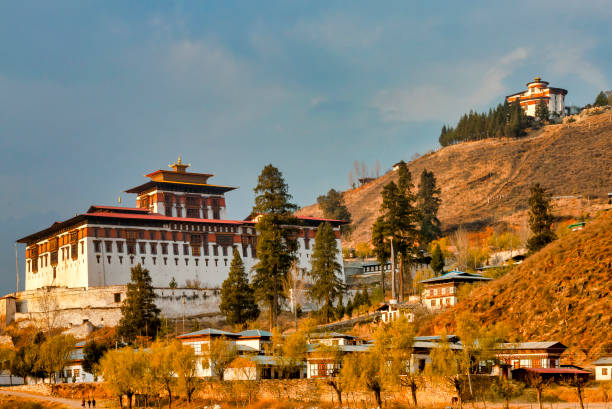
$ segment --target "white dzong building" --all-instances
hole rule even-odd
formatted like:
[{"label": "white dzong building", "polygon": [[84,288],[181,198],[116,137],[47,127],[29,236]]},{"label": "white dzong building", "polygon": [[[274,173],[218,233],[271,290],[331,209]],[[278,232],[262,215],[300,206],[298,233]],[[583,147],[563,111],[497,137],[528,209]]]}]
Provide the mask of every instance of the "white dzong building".
[{"label": "white dzong building", "polygon": [[[185,297],[192,300],[198,297],[196,290],[213,289],[204,294],[209,310],[216,307],[213,295],[218,297],[218,288],[228,275],[234,248],[238,249],[248,272],[257,261],[255,257],[257,240],[256,221],[251,218],[244,220],[226,220],[226,194],[236,188],[208,183],[213,174],[187,172],[187,166],[179,160],[168,170],[159,170],[147,175],[148,181],[125,192],[137,194],[136,207],[92,206],[83,213],[17,240],[25,245],[25,292],[16,296],[16,300],[8,299],[4,303],[16,303],[14,307],[0,305],[0,310],[4,310],[8,323],[11,307],[18,313],[26,314],[36,309],[31,300],[39,296],[39,289],[53,289],[59,295],[59,306],[70,304],[70,310],[78,310],[83,300],[91,300],[89,307],[94,309],[118,307],[125,296],[125,285],[130,282],[131,269],[139,263],[149,271],[153,285],[160,294],[159,304],[164,311],[164,303],[176,314],[185,309]],[[298,216],[298,267],[306,271],[311,268],[311,258],[316,230],[322,222],[330,222],[336,233],[338,250],[337,261],[342,266],[340,227],[344,221]],[[178,291],[184,305],[176,307],[171,305],[176,299]],[[171,289],[170,282],[176,283],[178,290]],[[75,323],[78,314],[74,313],[70,320]]]},{"label": "white dzong building", "polygon": [[532,117],[536,117],[536,108],[540,101],[544,101],[548,107],[550,115],[555,116],[560,116],[564,115],[565,109],[565,95],[567,95],[567,90],[559,88],[549,87],[549,82],[543,81],[540,77],[536,77],[534,80],[526,84],[528,90],[515,93],[506,97],[507,103],[514,103],[517,99],[527,115]]}]

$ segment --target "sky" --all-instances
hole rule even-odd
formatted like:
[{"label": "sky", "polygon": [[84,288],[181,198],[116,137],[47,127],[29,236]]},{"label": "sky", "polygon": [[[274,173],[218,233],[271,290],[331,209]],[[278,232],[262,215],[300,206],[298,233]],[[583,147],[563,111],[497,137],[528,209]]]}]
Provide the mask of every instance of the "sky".
[{"label": "sky", "polygon": [[[373,170],[378,159],[384,172],[397,162],[439,147],[437,140],[442,124],[454,124],[459,116],[470,109],[484,110],[502,101],[504,96],[525,89],[525,84],[538,74],[554,86],[569,90],[565,103],[579,105],[593,102],[598,91],[612,88],[612,51],[610,46],[612,9],[607,1],[425,1],[230,1],[0,1],[0,286],[2,294],[15,289],[15,240],[86,210],[90,204],[113,205],[121,194],[122,205],[133,206],[136,198],[122,191],[145,182],[144,174],[166,167],[180,155],[191,171],[216,174],[209,182],[239,187],[227,196],[229,218],[244,218],[252,207],[257,176],[268,162],[281,169],[296,203],[304,207],[331,188],[346,190],[350,184],[348,175],[357,159]],[[19,258],[23,286],[23,254]]]}]

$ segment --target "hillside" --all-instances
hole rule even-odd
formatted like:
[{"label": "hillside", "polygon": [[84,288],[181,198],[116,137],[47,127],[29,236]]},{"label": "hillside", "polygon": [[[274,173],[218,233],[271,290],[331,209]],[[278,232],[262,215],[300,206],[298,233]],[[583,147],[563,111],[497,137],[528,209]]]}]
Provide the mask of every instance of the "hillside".
[{"label": "hillside", "polygon": [[423,329],[426,333],[438,333],[443,330],[453,333],[455,315],[469,311],[484,324],[505,323],[520,340],[557,340],[571,347],[577,359],[586,362],[605,352],[612,352],[612,266],[612,214],[607,213],[587,225],[583,231],[574,232],[552,243],[526,260],[509,273],[497,280],[474,289],[468,298],[435,318],[429,328]]},{"label": "hillside", "polygon": [[[492,139],[453,145],[423,156],[408,164],[416,183],[423,168],[433,171],[441,188],[442,205],[439,212],[439,217],[445,230],[451,230],[461,225],[468,229],[479,229],[486,225],[503,222],[517,224],[526,217],[526,205],[529,187],[538,182],[549,188],[554,196],[574,196],[578,195],[598,197],[594,200],[567,198],[560,198],[554,201],[556,216],[577,216],[601,208],[605,202],[604,197],[612,188],[612,110],[599,115],[580,117],[578,122],[556,125],[551,125],[530,133],[528,137],[517,139]],[[344,192],[344,199],[352,215],[356,228],[347,246],[370,240],[372,225],[378,213],[381,188],[390,181],[398,179],[396,173],[391,171],[374,181],[358,188]],[[321,216],[321,212],[316,204],[300,209],[299,215]]]}]

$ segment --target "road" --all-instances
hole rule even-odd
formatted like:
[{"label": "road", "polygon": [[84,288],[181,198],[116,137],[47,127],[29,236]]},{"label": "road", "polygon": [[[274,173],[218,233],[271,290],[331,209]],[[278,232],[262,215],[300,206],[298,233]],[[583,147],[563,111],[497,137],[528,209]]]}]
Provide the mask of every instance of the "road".
[{"label": "road", "polygon": [[17,397],[41,401],[46,401],[58,403],[70,408],[81,408],[81,400],[76,400],[64,398],[48,396],[35,394],[31,393],[23,392],[8,390],[0,390],[0,395]]}]

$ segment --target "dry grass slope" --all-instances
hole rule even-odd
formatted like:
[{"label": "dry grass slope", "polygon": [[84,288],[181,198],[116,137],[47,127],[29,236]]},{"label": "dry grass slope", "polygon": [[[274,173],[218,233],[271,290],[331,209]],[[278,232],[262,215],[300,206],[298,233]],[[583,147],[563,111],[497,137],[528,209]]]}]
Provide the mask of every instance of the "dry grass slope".
[{"label": "dry grass slope", "polygon": [[[514,223],[525,217],[529,187],[537,181],[550,189],[553,194],[558,196],[577,195],[597,195],[599,200],[585,200],[561,199],[554,202],[557,216],[575,216],[601,208],[604,197],[612,188],[612,110],[600,115],[588,117],[579,122],[545,127],[521,139],[494,139],[465,143],[445,148],[409,163],[409,167],[416,182],[423,168],[434,172],[441,188],[442,204],[439,215],[444,228],[448,230],[462,225],[469,229],[479,229],[486,225],[502,221]],[[347,245],[370,240],[372,224],[377,216],[380,203],[380,192],[385,184],[397,178],[395,172],[389,172],[380,178],[364,186],[344,192],[345,201],[352,214],[356,229]],[[303,215],[322,216],[317,204],[302,209],[297,213]]]},{"label": "dry grass slope", "polygon": [[516,331],[520,340],[558,340],[578,351],[584,352],[583,361],[593,359],[612,347],[612,241],[612,213],[598,217],[582,231],[572,233],[552,243],[527,259],[510,273],[493,282],[476,288],[467,299],[435,318],[426,332],[439,332],[446,330],[449,334],[454,329],[455,317],[464,312],[471,312],[484,324],[504,323]]}]

